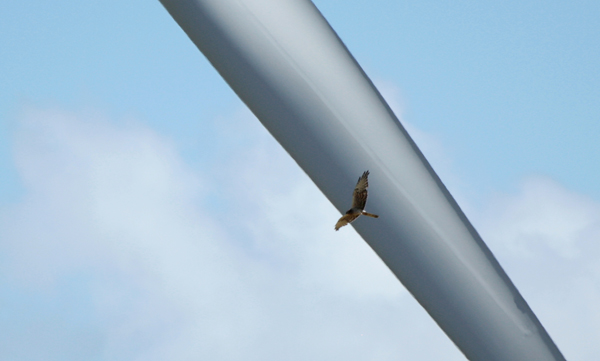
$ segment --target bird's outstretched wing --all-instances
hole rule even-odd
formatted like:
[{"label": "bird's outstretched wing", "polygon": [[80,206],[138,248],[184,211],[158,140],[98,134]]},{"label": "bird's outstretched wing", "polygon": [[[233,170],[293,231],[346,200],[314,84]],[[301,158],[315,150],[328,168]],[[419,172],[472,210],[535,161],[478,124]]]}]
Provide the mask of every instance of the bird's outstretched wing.
[{"label": "bird's outstretched wing", "polygon": [[337,231],[338,230],[342,227],[350,223],[356,219],[360,214],[361,213],[357,213],[353,214],[346,214],[339,219],[335,226],[335,230]]},{"label": "bird's outstretched wing", "polygon": [[363,210],[366,204],[368,194],[367,190],[368,184],[368,179],[369,171],[365,171],[360,178],[359,178],[353,193],[352,208]]}]

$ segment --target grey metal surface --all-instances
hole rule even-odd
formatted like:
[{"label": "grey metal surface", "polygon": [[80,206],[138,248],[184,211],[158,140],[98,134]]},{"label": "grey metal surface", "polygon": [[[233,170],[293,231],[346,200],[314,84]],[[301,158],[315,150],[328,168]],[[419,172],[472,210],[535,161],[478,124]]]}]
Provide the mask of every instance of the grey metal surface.
[{"label": "grey metal surface", "polygon": [[340,212],[345,212],[349,203],[349,193],[360,174],[367,169],[371,171],[368,210],[381,216],[378,220],[358,218],[352,225],[465,355],[472,360],[563,360],[561,353],[402,126],[363,71],[313,4],[306,0],[160,0],[167,10],[237,94]]}]

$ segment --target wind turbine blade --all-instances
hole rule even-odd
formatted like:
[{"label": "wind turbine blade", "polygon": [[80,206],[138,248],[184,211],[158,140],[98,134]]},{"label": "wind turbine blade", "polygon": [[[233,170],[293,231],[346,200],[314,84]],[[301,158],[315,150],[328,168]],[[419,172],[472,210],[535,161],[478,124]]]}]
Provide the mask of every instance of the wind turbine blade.
[{"label": "wind turbine blade", "polygon": [[309,0],[161,0],[163,5],[231,87],[341,213],[348,207],[348,189],[352,189],[358,173],[370,169],[369,210],[381,217],[376,221],[356,221],[353,226],[451,339],[470,360],[500,361],[531,360],[565,360],[534,314],[374,86],[314,5]]}]

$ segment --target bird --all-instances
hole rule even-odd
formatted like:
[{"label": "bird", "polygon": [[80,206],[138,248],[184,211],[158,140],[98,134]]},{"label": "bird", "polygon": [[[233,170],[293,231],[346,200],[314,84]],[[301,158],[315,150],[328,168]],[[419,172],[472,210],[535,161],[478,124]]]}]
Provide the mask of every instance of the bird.
[{"label": "bird", "polygon": [[380,216],[373,214],[369,213],[364,210],[366,203],[368,194],[367,190],[368,184],[368,179],[369,171],[367,170],[359,178],[357,183],[353,192],[352,203],[351,209],[346,212],[344,216],[339,219],[335,226],[335,230],[338,231],[342,227],[352,222],[361,215],[363,215],[374,218],[378,218]]}]

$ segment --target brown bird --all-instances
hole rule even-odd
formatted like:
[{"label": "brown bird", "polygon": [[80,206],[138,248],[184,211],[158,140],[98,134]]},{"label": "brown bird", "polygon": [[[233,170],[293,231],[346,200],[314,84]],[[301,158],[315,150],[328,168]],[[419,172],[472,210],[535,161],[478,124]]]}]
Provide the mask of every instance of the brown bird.
[{"label": "brown bird", "polygon": [[368,184],[368,179],[369,171],[365,171],[359,179],[353,192],[352,208],[346,212],[346,214],[339,219],[335,226],[336,232],[340,228],[352,222],[361,215],[368,216],[374,218],[380,217],[377,215],[365,212],[364,210],[366,203],[368,194],[367,190]]}]

